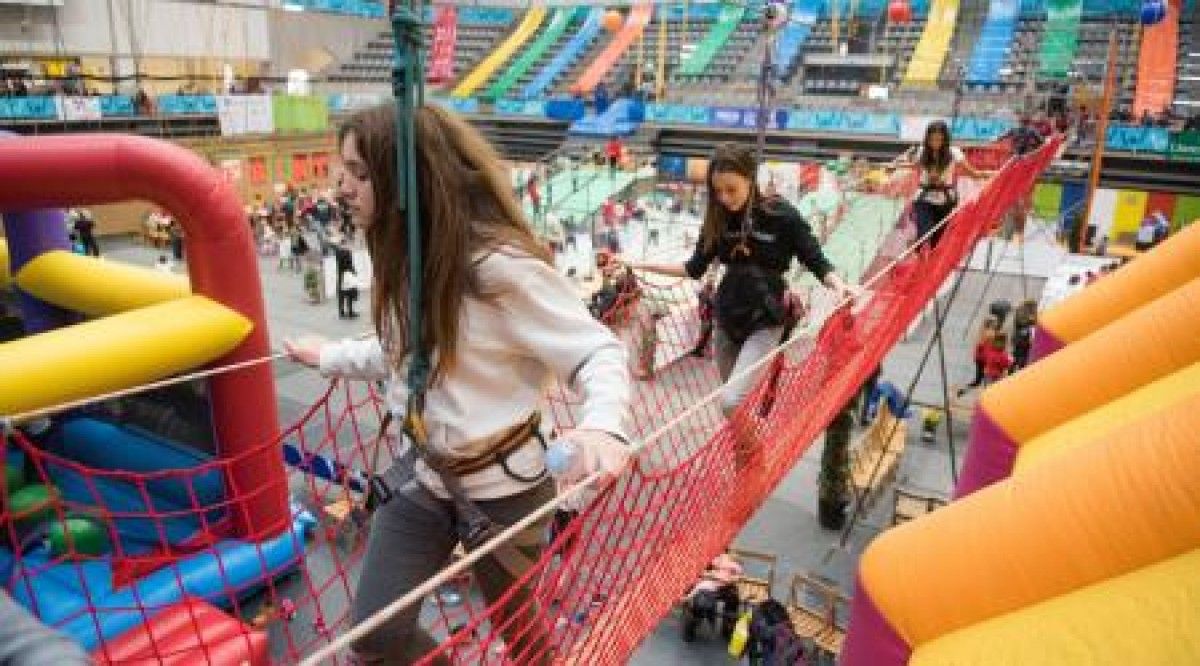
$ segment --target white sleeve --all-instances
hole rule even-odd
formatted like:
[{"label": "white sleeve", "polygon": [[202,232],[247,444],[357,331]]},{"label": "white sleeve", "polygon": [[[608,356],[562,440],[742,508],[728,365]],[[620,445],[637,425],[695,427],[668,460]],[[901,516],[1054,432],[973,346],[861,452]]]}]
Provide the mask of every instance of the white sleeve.
[{"label": "white sleeve", "polygon": [[351,339],[327,343],[321,347],[319,366],[321,374],[327,376],[371,381],[389,379],[390,371],[378,339],[374,336],[368,339],[360,340]]},{"label": "white sleeve", "polygon": [[504,319],[510,324],[508,334],[516,349],[548,367],[559,381],[579,391],[583,397],[578,428],[606,431],[627,439],[626,425],[631,397],[631,382],[625,350],[610,330],[592,317],[570,283],[552,267],[537,259],[517,258],[495,254],[485,262],[487,271],[497,283],[503,285],[499,303],[508,316]]}]

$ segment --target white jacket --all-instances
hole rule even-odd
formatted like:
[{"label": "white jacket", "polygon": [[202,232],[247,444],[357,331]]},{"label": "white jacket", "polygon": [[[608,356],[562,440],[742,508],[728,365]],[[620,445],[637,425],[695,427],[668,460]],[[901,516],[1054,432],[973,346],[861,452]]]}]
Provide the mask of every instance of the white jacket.
[{"label": "white jacket", "polygon": [[[570,283],[552,267],[537,259],[493,252],[477,265],[483,293],[497,295],[493,302],[464,298],[457,362],[451,370],[427,391],[425,415],[431,448],[449,457],[473,457],[490,445],[496,435],[527,418],[534,410],[543,409],[543,424],[551,420],[542,403],[552,379],[575,390],[583,400],[574,413],[577,428],[607,431],[625,439],[631,387],[625,351],[609,329],[591,317]],[[406,361],[401,368],[389,368],[377,338],[365,340],[347,340],[323,346],[319,367],[326,376],[389,381],[387,398],[397,423],[402,422],[407,398]],[[464,485],[474,499],[491,499],[518,493],[529,488],[495,465],[463,478]],[[542,449],[534,440],[509,456],[509,467],[520,476],[533,477],[545,468]],[[447,497],[438,478],[422,462],[417,465],[417,478],[437,495]]]}]

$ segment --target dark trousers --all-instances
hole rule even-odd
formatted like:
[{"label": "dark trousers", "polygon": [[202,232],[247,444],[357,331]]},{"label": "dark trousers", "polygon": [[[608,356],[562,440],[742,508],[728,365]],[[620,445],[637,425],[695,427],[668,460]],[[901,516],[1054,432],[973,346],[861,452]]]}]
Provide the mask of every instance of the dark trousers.
[{"label": "dark trousers", "polygon": [[339,317],[352,317],[357,316],[354,310],[354,304],[358,296],[358,290],[353,288],[351,289],[338,289],[338,307]]},{"label": "dark trousers", "polygon": [[984,366],[984,362],[977,360],[975,362],[975,369],[976,373],[974,378],[968,386],[971,387],[978,387],[985,381]]},{"label": "dark trousers", "polygon": [[713,320],[710,318],[701,322],[699,337],[691,353],[696,356],[705,356],[709,346],[713,331]]},{"label": "dark trousers", "polygon": [[1030,346],[1020,346],[1014,345],[1012,349],[1014,362],[1012,370],[1014,372],[1027,366],[1030,353]]},{"label": "dark trousers", "polygon": [[915,220],[917,232],[917,239],[923,238],[929,233],[929,237],[925,243],[930,249],[935,248],[945,231],[945,226],[940,226],[930,234],[930,230],[941,223],[954,209],[954,205],[950,204],[940,205],[931,204],[927,202],[919,200],[913,203],[912,209]]},{"label": "dark trousers", "polygon": [[85,234],[80,234],[80,240],[87,255],[98,257],[100,253],[97,241],[93,233],[87,233]]}]

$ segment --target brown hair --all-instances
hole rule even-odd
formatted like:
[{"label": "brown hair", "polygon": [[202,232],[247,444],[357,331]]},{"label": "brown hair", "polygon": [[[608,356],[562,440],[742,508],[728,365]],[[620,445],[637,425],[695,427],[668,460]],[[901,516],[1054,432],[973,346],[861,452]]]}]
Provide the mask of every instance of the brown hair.
[{"label": "brown hair", "polygon": [[757,161],[753,150],[748,147],[730,143],[723,143],[716,148],[709,162],[705,178],[708,197],[706,209],[701,230],[701,238],[704,250],[710,253],[714,251],[720,238],[726,231],[731,223],[734,212],[728,210],[716,199],[713,184],[713,176],[718,173],[731,173],[739,175],[749,180],[751,191],[747,206],[754,205],[761,197],[757,185]]},{"label": "brown hair", "polygon": [[[418,200],[420,204],[423,266],[422,341],[437,354],[432,380],[442,377],[455,364],[464,297],[489,298],[480,286],[477,269],[479,255],[499,251],[552,262],[548,250],[538,241],[513,194],[499,155],[480,133],[469,124],[436,105],[426,104],[417,109],[414,116]],[[375,327],[385,351],[395,364],[408,353],[408,293],[409,275],[406,216],[397,204],[396,105],[386,104],[357,112],[339,128],[339,146],[350,135],[365,163],[375,194],[375,216],[365,234],[374,274],[372,313]]]}]

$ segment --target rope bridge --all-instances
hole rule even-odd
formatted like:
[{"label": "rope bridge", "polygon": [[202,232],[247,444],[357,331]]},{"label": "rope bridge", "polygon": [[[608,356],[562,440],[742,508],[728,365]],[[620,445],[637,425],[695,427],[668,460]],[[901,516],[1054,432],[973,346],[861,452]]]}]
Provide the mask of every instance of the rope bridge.
[{"label": "rope bridge", "polygon": [[[613,329],[630,347],[633,370],[648,377],[636,383],[632,435],[643,444],[628,471],[598,490],[578,488],[560,494],[556,503],[591,494],[576,518],[562,526],[535,566],[491,609],[471,586],[466,561],[482,556],[490,545],[470,554],[368,624],[431,592],[422,620],[443,643],[421,663],[623,664],[716,554],[720,553],[901,336],[978,239],[1031,187],[1059,147],[1056,140],[1034,155],[1010,161],[991,183],[959,206],[936,250],[913,252],[903,218],[863,279],[870,295],[860,309],[836,308],[813,337],[797,337],[765,362],[770,371],[734,417],[750,426],[760,451],[748,465],[716,403],[719,380],[711,361],[691,356],[698,332],[694,285],[643,283],[611,312]],[[364,493],[366,473],[394,456],[397,441],[376,435],[385,410],[376,385],[336,381],[290,428],[242,454],[251,457],[281,446],[291,469],[252,488],[238,487],[233,472],[241,457],[185,461],[149,468],[132,456],[120,469],[92,464],[69,443],[91,436],[99,447],[112,436],[96,407],[61,414],[47,431],[16,430],[5,440],[5,504],[0,515],[0,571],[13,597],[87,647],[101,664],[159,659],[162,663],[346,663],[349,641],[368,627],[351,627],[349,608],[365,543],[365,524],[353,508]],[[230,529],[246,502],[285,487],[293,499],[291,529],[244,535]],[[550,413],[559,429],[572,426],[579,400],[563,387],[549,394]],[[124,433],[131,446],[150,434]]]}]

